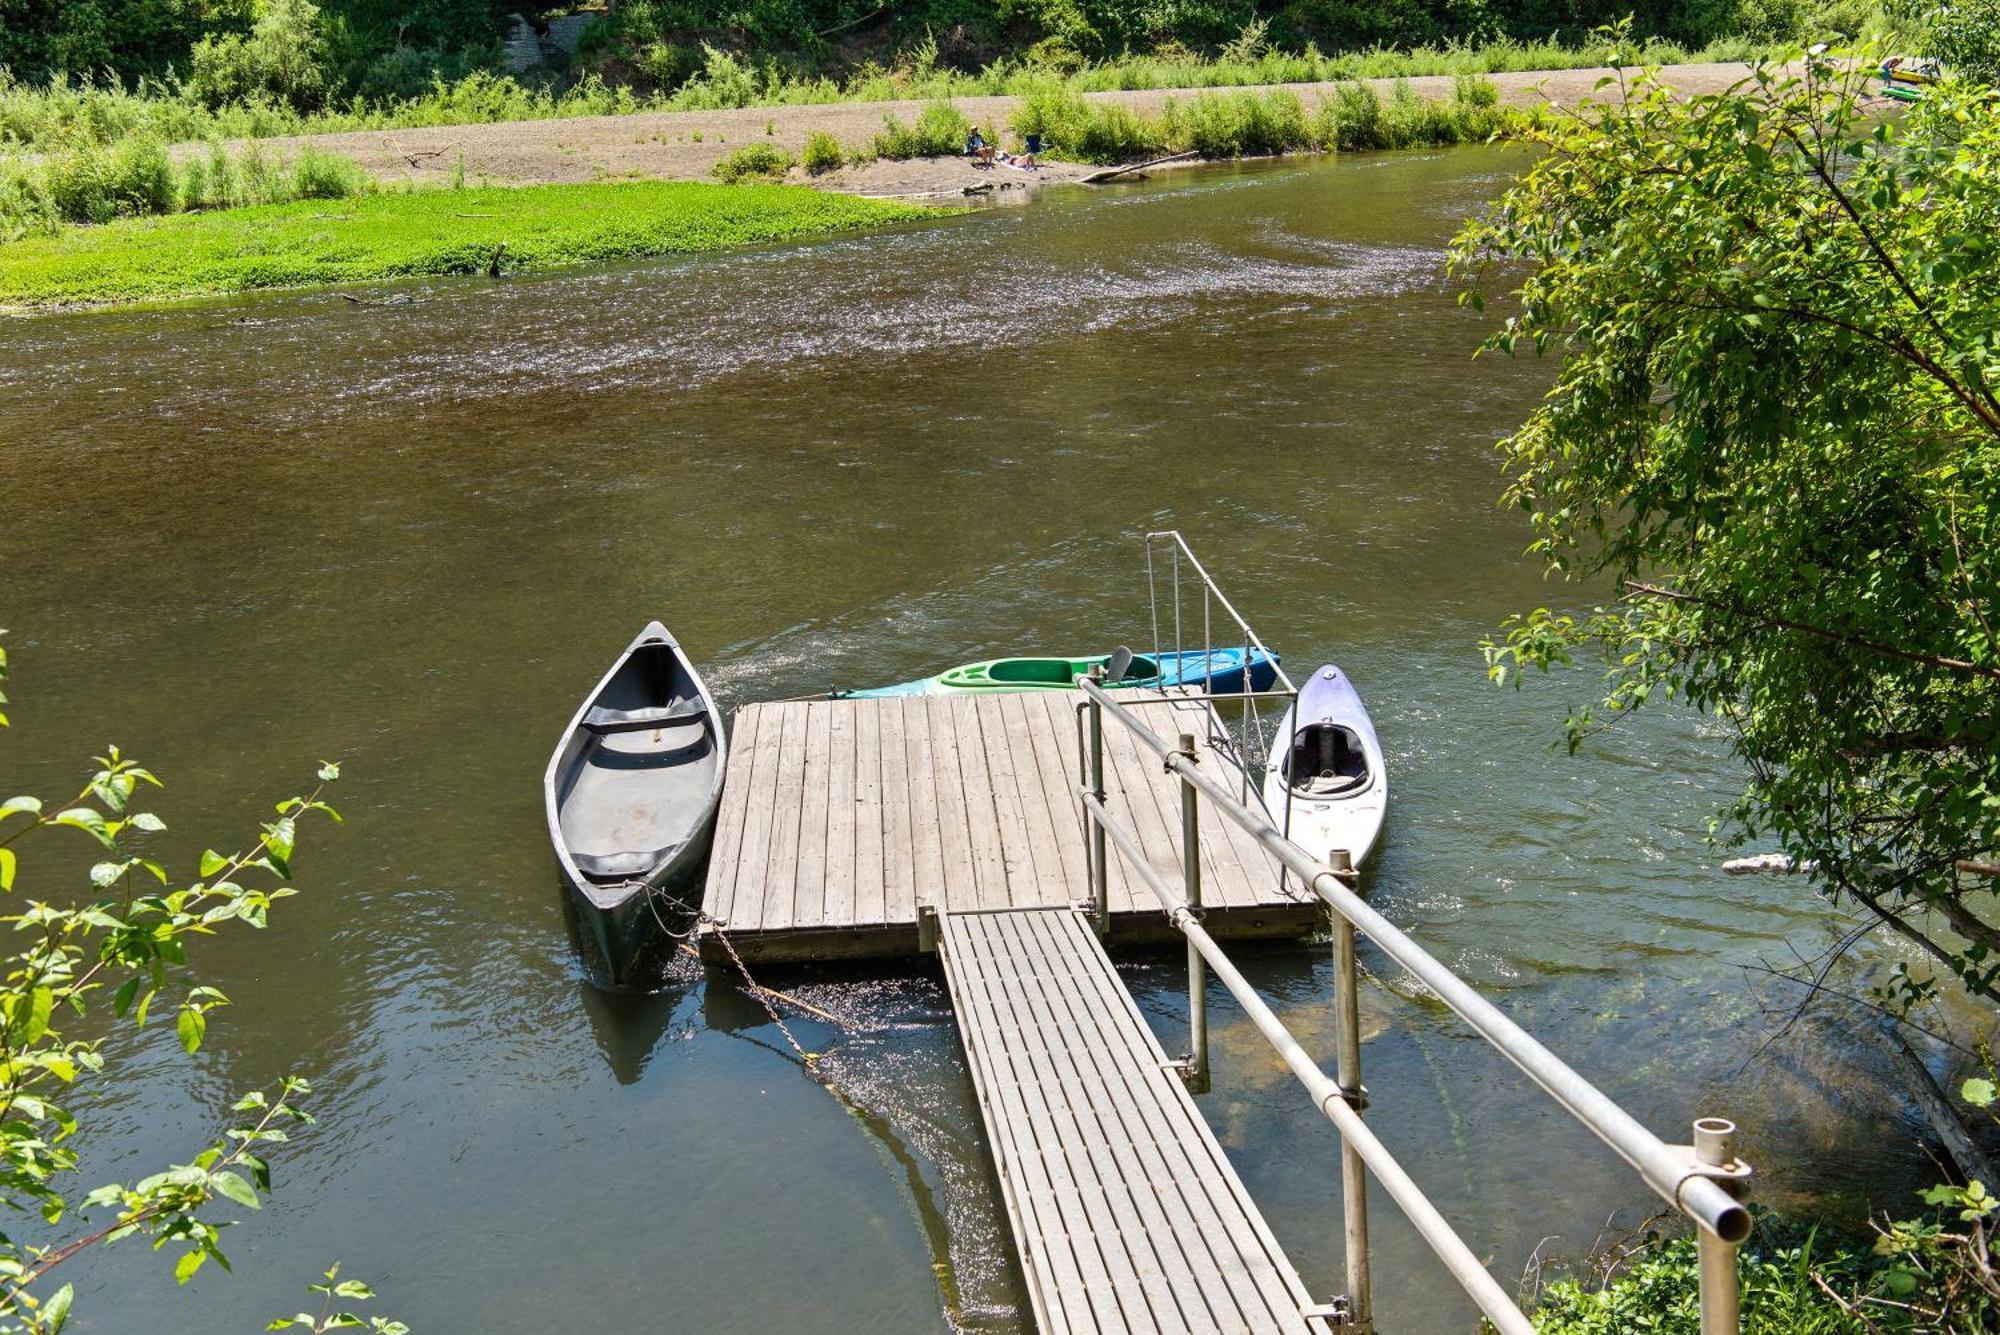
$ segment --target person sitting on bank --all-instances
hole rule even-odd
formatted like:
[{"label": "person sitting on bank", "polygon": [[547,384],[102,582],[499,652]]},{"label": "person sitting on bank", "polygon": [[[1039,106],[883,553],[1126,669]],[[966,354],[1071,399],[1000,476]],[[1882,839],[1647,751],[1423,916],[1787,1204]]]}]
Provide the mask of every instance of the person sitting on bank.
[{"label": "person sitting on bank", "polygon": [[1038,159],[1042,151],[1042,136],[1039,132],[1025,135],[1022,153],[1011,158],[1010,164],[1028,171],[1038,167]]},{"label": "person sitting on bank", "polygon": [[979,130],[975,127],[968,134],[965,147],[965,156],[972,160],[975,165],[991,165],[995,158],[996,148],[985,141]]}]

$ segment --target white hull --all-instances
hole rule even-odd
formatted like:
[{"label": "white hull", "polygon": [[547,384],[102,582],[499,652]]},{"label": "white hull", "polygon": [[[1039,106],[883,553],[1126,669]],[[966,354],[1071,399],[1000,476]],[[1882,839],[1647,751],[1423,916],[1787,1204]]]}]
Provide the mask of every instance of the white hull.
[{"label": "white hull", "polygon": [[[1333,850],[1345,850],[1359,868],[1375,847],[1385,818],[1388,793],[1386,766],[1372,723],[1350,683],[1329,664],[1317,670],[1300,693],[1296,733],[1292,709],[1281,720],[1268,757],[1263,786],[1265,806],[1274,824],[1312,857],[1325,860]],[[1298,783],[1290,782],[1287,758],[1296,743],[1299,749]]]}]

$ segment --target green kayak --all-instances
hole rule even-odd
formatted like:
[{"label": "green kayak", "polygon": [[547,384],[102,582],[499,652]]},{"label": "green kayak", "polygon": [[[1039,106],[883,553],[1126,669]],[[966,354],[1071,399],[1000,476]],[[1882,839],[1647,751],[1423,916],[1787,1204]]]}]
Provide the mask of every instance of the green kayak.
[{"label": "green kayak", "polygon": [[[1109,665],[1111,654],[1070,657],[1028,656],[993,659],[953,667],[933,676],[886,686],[834,693],[841,698],[877,698],[899,696],[1073,689],[1076,677],[1087,675],[1093,667]],[[1218,694],[1244,690],[1246,661],[1251,690],[1265,690],[1276,679],[1274,660],[1258,649],[1247,654],[1240,648],[1133,656],[1125,674],[1115,685],[1122,687],[1192,686]]]}]

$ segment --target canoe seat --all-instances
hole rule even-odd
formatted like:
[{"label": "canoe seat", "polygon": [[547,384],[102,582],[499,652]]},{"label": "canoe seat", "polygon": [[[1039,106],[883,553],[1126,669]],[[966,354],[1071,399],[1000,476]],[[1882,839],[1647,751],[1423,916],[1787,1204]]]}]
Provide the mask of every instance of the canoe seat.
[{"label": "canoe seat", "polygon": [[609,880],[644,876],[664,862],[680,845],[676,843],[657,850],[642,852],[625,852],[597,855],[571,852],[571,859],[581,873],[593,879]]},{"label": "canoe seat", "polygon": [[707,711],[700,701],[684,701],[671,705],[629,710],[618,710],[603,706],[595,706],[584,715],[583,726],[597,734],[635,729],[667,727],[697,721],[706,717]]}]

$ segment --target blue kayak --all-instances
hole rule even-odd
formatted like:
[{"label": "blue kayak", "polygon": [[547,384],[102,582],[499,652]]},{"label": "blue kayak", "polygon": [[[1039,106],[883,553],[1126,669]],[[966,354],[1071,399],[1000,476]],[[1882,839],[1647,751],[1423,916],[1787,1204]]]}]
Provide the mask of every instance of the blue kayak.
[{"label": "blue kayak", "polygon": [[[1075,678],[1088,674],[1093,667],[1109,665],[1112,654],[1076,656],[1028,656],[1003,658],[960,665],[930,677],[881,687],[837,692],[838,698],[860,698],[1074,689]],[[1218,694],[1244,691],[1247,661],[1250,690],[1268,690],[1276,679],[1275,658],[1257,649],[1232,648],[1134,656],[1124,677],[1111,685],[1115,688],[1187,687]]]}]

